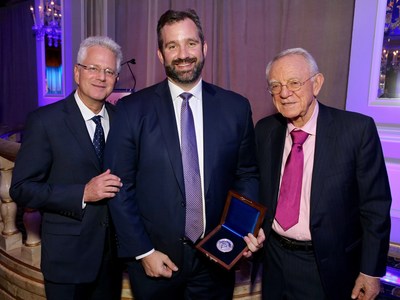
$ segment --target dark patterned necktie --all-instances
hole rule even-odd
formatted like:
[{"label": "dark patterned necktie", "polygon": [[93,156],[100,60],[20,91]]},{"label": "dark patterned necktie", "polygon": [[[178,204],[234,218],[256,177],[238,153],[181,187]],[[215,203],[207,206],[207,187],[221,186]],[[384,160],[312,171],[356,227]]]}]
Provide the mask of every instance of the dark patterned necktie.
[{"label": "dark patterned necktie", "polygon": [[101,122],[101,116],[95,116],[91,119],[96,125],[93,141],[93,143],[95,150],[97,156],[100,162],[100,164],[102,164],[105,144],[105,140],[103,128]]},{"label": "dark patterned necktie", "polygon": [[203,232],[203,209],[201,193],[201,186],[197,147],[193,115],[189,104],[189,100],[193,95],[189,93],[182,93],[180,96],[183,100],[181,108],[181,148],[184,177],[186,201],[186,211],[185,234],[191,241],[196,242]]},{"label": "dark patterned necktie", "polygon": [[282,179],[280,190],[275,218],[282,228],[286,231],[299,222],[300,200],[301,195],[304,160],[303,150],[302,146],[309,134],[300,130],[290,132],[293,143],[291,151],[287,159]]}]

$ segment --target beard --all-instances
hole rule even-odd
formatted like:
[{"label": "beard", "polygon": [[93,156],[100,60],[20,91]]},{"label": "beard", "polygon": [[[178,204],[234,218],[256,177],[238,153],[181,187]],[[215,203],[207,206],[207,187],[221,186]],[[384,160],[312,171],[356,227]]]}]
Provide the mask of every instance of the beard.
[{"label": "beard", "polygon": [[[164,64],[166,75],[174,81],[179,83],[186,84],[194,83],[195,82],[200,78],[202,70],[204,66],[204,59],[201,60],[197,62],[197,58],[186,58],[184,59],[177,59],[172,61],[170,65],[166,65]],[[188,71],[178,71],[176,70],[175,65],[183,63],[192,63],[195,62],[195,65],[193,69]]]}]

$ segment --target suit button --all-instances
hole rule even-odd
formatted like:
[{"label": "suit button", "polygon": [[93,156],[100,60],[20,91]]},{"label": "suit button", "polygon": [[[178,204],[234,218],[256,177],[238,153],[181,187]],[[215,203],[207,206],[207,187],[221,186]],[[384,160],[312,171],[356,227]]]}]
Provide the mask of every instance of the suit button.
[{"label": "suit button", "polygon": [[186,204],[183,200],[181,203],[182,208],[183,207],[187,206],[186,205]]}]

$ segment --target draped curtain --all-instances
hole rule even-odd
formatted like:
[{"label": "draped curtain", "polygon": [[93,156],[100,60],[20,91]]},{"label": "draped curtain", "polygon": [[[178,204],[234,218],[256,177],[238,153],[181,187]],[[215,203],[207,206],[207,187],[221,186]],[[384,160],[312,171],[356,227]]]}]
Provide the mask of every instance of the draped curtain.
[{"label": "draped curtain", "polygon": [[[115,36],[111,35],[122,47],[125,61],[135,57],[136,65],[130,65],[137,81],[136,89],[141,89],[165,78],[164,71],[156,55],[157,45],[156,27],[158,19],[167,9],[195,9],[201,19],[208,48],[203,78],[207,81],[235,91],[247,97],[252,105],[254,121],[274,112],[271,97],[266,90],[265,67],[269,60],[278,52],[284,49],[294,47],[302,47],[310,51],[316,59],[326,79],[319,98],[325,104],[344,109],[346,96],[354,5],[354,0],[323,1],[319,0],[118,0],[112,2],[96,0],[82,0],[86,12],[84,21],[85,35],[104,34],[105,19],[111,18],[114,11],[108,10],[110,3],[115,3]],[[7,7],[0,7],[0,124],[20,124],[24,122],[28,112],[37,107],[36,42],[31,29],[33,23],[28,9],[34,0],[30,0]],[[132,88],[133,80],[127,65],[123,65],[117,88]]]},{"label": "draped curtain", "polygon": [[28,113],[37,107],[37,86],[36,63],[36,40],[31,29],[33,24],[29,8],[33,5],[33,1],[26,1],[14,5],[10,7],[0,7],[0,134],[4,127],[13,128],[20,126],[24,123]]},{"label": "draped curtain", "polygon": [[[319,98],[325,104],[344,109],[346,96],[354,5],[354,0],[323,1],[319,0],[202,0],[116,0],[116,40],[122,47],[126,60],[136,58],[136,65],[132,66],[137,82],[137,89],[153,84],[166,77],[156,55],[157,45],[156,25],[160,15],[168,9],[180,10],[190,8],[195,9],[201,19],[206,40],[208,44],[208,51],[203,76],[205,80],[240,93],[248,98],[252,105],[254,121],[274,112],[271,97],[266,90],[265,67],[269,60],[281,50],[294,47],[302,47],[308,50],[316,59],[321,71],[325,76],[325,82]],[[127,88],[132,87],[132,79],[127,67],[123,66],[118,87]]]}]

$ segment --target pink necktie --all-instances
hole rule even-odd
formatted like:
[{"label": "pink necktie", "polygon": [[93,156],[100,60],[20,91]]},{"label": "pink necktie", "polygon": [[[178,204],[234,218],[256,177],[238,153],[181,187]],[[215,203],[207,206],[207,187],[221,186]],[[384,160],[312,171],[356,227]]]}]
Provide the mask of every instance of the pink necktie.
[{"label": "pink necktie", "polygon": [[291,151],[287,159],[282,179],[275,218],[282,228],[286,231],[293,226],[298,223],[299,218],[300,202],[304,162],[304,158],[302,146],[308,136],[308,133],[298,130],[290,132],[293,143]]},{"label": "pink necktie", "polygon": [[185,234],[191,241],[196,242],[203,232],[203,212],[201,192],[201,186],[197,147],[193,115],[189,104],[189,100],[193,95],[189,93],[182,93],[180,96],[183,100],[181,108],[181,149],[184,178],[186,201],[186,211]]}]

